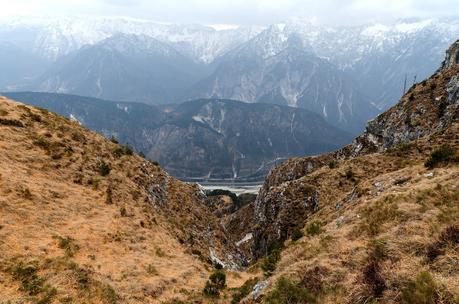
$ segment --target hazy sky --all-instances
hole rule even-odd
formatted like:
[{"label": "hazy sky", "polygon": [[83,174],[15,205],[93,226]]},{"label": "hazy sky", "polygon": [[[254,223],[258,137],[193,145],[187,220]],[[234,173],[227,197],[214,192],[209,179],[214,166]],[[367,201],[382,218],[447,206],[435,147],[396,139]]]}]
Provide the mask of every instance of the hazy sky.
[{"label": "hazy sky", "polygon": [[395,19],[415,16],[424,17],[436,17],[450,15],[459,16],[459,0],[0,0],[0,18],[21,15],[49,15],[53,16],[70,15],[88,15],[121,16],[167,22],[182,23],[217,24],[243,24],[264,25],[282,21],[292,17],[301,17],[312,18],[322,23],[335,24],[352,24],[370,21],[389,21]]}]

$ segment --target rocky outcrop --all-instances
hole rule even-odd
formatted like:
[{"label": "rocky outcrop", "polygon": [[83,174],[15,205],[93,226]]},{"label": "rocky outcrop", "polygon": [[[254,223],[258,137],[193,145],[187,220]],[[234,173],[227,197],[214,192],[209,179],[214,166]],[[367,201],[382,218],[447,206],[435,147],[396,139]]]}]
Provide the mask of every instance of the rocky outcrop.
[{"label": "rocky outcrop", "polygon": [[459,63],[459,40],[452,44],[451,46],[446,52],[446,57],[442,65],[442,69],[446,69],[450,68]]},{"label": "rocky outcrop", "polygon": [[364,133],[355,140],[353,144],[342,150],[351,157],[374,151],[382,151],[393,146],[407,142],[436,132],[444,128],[448,125],[457,117],[459,108],[458,89],[457,90],[458,83],[457,79],[459,71],[458,64],[448,69],[443,70],[432,77],[412,87],[409,92],[405,95],[397,105],[380,115],[369,123]]},{"label": "rocky outcrop", "polygon": [[264,184],[255,203],[254,214],[256,222],[252,228],[254,237],[252,255],[257,256],[264,254],[268,243],[275,241],[282,242],[286,240],[293,228],[300,226],[316,209],[320,198],[310,185],[304,183],[301,178],[308,175],[324,166],[333,166],[334,162],[377,152],[382,152],[390,148],[439,132],[459,119],[459,66],[457,60],[459,44],[455,43],[447,53],[447,57],[442,69],[428,79],[413,86],[402,98],[398,104],[369,122],[364,133],[359,136],[349,145],[335,152],[313,157],[297,158],[286,161],[271,171]]},{"label": "rocky outcrop", "polygon": [[253,248],[254,257],[258,258],[265,254],[270,246],[283,241],[289,237],[294,229],[301,225],[307,217],[318,209],[319,199],[318,193],[312,186],[305,184],[295,184],[285,183],[278,187],[272,189],[261,199],[256,201],[254,210],[256,225],[253,233],[254,237]]},{"label": "rocky outcrop", "polygon": [[203,79],[194,86],[191,96],[211,98],[213,97],[235,99],[250,102],[280,104],[307,109],[321,116],[330,124],[354,134],[359,134],[368,119],[374,116],[378,111],[372,104],[367,102],[357,84],[350,76],[322,57],[317,56],[308,45],[303,45],[303,41],[298,35],[285,33],[276,26],[273,26],[245,44],[233,50],[221,58],[217,67],[211,75]]},{"label": "rocky outcrop", "polygon": [[452,77],[448,84],[446,88],[446,90],[448,94],[448,103],[453,105],[453,104],[457,103],[457,100],[459,100],[459,75],[456,75]]},{"label": "rocky outcrop", "polygon": [[170,233],[176,237],[181,243],[187,245],[193,253],[210,262],[217,263],[229,269],[237,270],[248,264],[248,258],[234,243],[229,240],[230,234],[221,227],[217,217],[212,214],[206,203],[207,198],[198,185],[180,182],[162,170],[153,174],[148,170],[148,166],[144,163],[139,168],[139,175],[134,179],[140,188],[145,189],[147,194],[146,201],[153,207],[155,212],[164,216],[170,224],[171,229]]}]

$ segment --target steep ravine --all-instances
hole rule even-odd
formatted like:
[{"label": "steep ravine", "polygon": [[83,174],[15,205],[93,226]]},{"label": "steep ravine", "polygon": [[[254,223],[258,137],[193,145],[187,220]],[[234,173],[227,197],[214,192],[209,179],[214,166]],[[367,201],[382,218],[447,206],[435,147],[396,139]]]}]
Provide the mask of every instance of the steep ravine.
[{"label": "steep ravine", "polygon": [[229,269],[239,269],[246,264],[246,259],[240,250],[228,240],[227,233],[206,205],[206,197],[197,185],[182,182],[172,177],[155,164],[133,153],[130,148],[110,141],[72,121],[43,109],[39,109],[0,97],[0,288],[1,302],[38,303],[156,303],[173,298],[182,298],[186,294],[201,292],[209,272],[209,265],[217,262]]},{"label": "steep ravine", "polygon": [[[428,79],[413,86],[394,107],[370,121],[364,133],[356,138],[353,143],[335,152],[314,157],[294,158],[284,162],[270,172],[255,202],[227,218],[226,225],[236,233],[233,238],[244,241],[243,249],[262,267],[273,258],[272,248],[284,246],[277,269],[247,297],[248,303],[268,300],[282,295],[282,287],[275,282],[282,277],[293,280],[291,292],[301,290],[320,303],[361,303],[376,300],[386,303],[419,303],[453,303],[459,296],[459,273],[453,263],[442,258],[459,258],[457,220],[459,201],[459,166],[459,91],[459,43],[451,45],[441,69]],[[418,295],[418,300],[406,300],[411,291],[408,282],[422,279],[422,275],[430,278],[435,294],[432,302]],[[376,264],[370,264],[365,256],[373,254],[373,242],[382,242],[380,250],[384,250]],[[444,264],[429,257],[430,246],[445,246],[440,253],[435,253]],[[448,265],[456,270],[449,273]]]}]

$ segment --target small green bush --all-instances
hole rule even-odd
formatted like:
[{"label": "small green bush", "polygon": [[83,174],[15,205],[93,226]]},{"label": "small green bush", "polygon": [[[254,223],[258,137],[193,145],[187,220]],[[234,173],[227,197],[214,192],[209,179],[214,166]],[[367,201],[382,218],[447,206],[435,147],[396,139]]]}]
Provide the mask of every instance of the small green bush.
[{"label": "small green bush", "polygon": [[387,245],[385,240],[379,239],[373,239],[375,240],[370,240],[367,245],[368,260],[381,261],[385,260],[388,256],[387,249]]},{"label": "small green bush", "polygon": [[281,254],[281,249],[279,248],[274,248],[269,250],[267,255],[262,259],[260,266],[261,268],[264,272],[265,276],[271,276],[272,274],[275,270],[277,266],[278,261],[280,260]]},{"label": "small green bush", "polygon": [[154,275],[155,276],[159,274],[158,270],[156,268],[153,264],[149,264],[146,269],[147,273],[151,275]]},{"label": "small green bush", "polygon": [[36,304],[48,304],[52,303],[53,298],[57,295],[57,289],[49,285],[45,285],[42,292],[43,292],[43,294],[40,299],[39,298],[36,302]]},{"label": "small green bush", "polygon": [[392,202],[390,197],[387,197],[383,200],[378,201],[373,205],[368,206],[363,212],[363,221],[360,225],[360,230],[367,232],[370,236],[374,236],[380,233],[382,227],[385,223],[399,218],[402,214],[398,209],[397,203]]},{"label": "small green bush", "polygon": [[119,143],[116,137],[115,136],[111,136],[110,141],[113,143],[118,144]]},{"label": "small green bush", "polygon": [[222,270],[224,268],[223,265],[217,262],[216,261],[213,265],[215,269],[220,270]]},{"label": "small green bush", "polygon": [[235,292],[233,294],[231,304],[237,304],[251,292],[258,281],[256,278],[252,278],[244,282],[244,283],[241,287],[237,288]]},{"label": "small green bush", "polygon": [[109,304],[114,304],[118,303],[118,296],[115,291],[110,285],[106,284],[102,286],[102,297],[104,301],[102,302]]},{"label": "small green bush", "polygon": [[329,162],[328,167],[331,169],[337,168],[338,166],[338,162],[337,160],[333,160]]},{"label": "small green bush", "polygon": [[43,115],[47,116],[51,113],[46,109],[38,107],[35,108],[38,109]]},{"label": "small green bush", "polygon": [[234,205],[239,205],[239,200],[238,196],[234,193],[228,190],[216,189],[206,193],[207,197],[218,196],[224,195],[230,197]]},{"label": "small green bush", "polygon": [[87,290],[90,286],[92,282],[91,278],[87,270],[83,269],[84,268],[77,267],[74,271],[75,277],[78,284],[78,286],[80,290]]},{"label": "small green bush", "polygon": [[50,150],[51,144],[48,140],[43,137],[38,137],[34,142],[34,144],[45,150]]},{"label": "small green bush", "polygon": [[215,270],[209,277],[208,281],[206,283],[205,287],[203,291],[204,295],[211,297],[219,297],[221,290],[225,289],[226,283],[226,274],[221,270]]},{"label": "small green bush", "polygon": [[398,156],[403,156],[407,154],[412,149],[416,147],[416,143],[410,142],[406,142],[408,143],[401,143],[395,146],[388,149],[387,151],[390,153],[392,153]]},{"label": "small green bush", "polygon": [[105,162],[104,160],[101,160],[96,163],[97,170],[101,176],[106,176],[110,173],[111,169],[111,165],[110,164]]},{"label": "small green bush", "polygon": [[[87,185],[89,185],[93,187],[93,189],[97,190],[99,189],[100,181],[99,179],[95,178],[89,178],[87,182]],[[82,177],[81,178],[82,180]]]},{"label": "small green bush", "polygon": [[43,286],[45,280],[37,274],[38,270],[38,266],[36,262],[25,263],[20,261],[11,267],[10,271],[14,279],[21,282],[21,290],[26,291],[30,296],[36,295],[42,292]]},{"label": "small green bush", "polygon": [[73,257],[75,254],[80,248],[78,244],[76,244],[74,239],[69,237],[54,236],[53,238],[57,240],[58,242],[58,247],[65,250],[65,253],[67,257]]},{"label": "small green bush", "polygon": [[128,216],[127,209],[126,210],[125,206],[122,206],[120,209],[120,216],[122,217],[126,217]]},{"label": "small green bush", "polygon": [[1,125],[17,127],[24,127],[24,124],[21,122],[17,120],[13,119],[6,119],[0,118],[0,123]]},{"label": "small green bush", "polygon": [[304,233],[299,229],[294,229],[292,232],[291,237],[292,241],[296,241],[300,239],[304,236]]},{"label": "small green bush", "polygon": [[308,289],[300,287],[291,280],[284,277],[280,277],[276,284],[276,288],[267,294],[266,299],[266,303],[271,304],[309,304],[318,303],[315,297]]},{"label": "small green bush", "polygon": [[239,203],[238,208],[240,208],[251,203],[255,201],[257,197],[257,195],[252,193],[243,193],[239,195],[238,196]]},{"label": "small green bush", "polygon": [[154,160],[149,160],[150,163],[155,166],[159,166],[159,162]]},{"label": "small green bush", "polygon": [[442,101],[442,103],[441,101],[438,107],[438,118],[442,118],[444,115],[447,109],[448,105],[446,101]]},{"label": "small green bush", "polygon": [[124,148],[124,154],[127,155],[133,155],[134,152],[132,147],[129,145],[125,145],[123,146]]},{"label": "small green bush", "polygon": [[166,257],[166,253],[160,248],[158,246],[155,251],[156,255],[159,257]]},{"label": "small green bush", "polygon": [[37,114],[33,113],[31,113],[30,116],[33,121],[37,122],[41,122],[42,120],[41,116]]},{"label": "small green bush", "polygon": [[112,153],[113,153],[114,156],[119,158],[120,157],[124,155],[133,155],[133,150],[131,146],[127,145],[120,145],[114,149]]},{"label": "small green bush", "polygon": [[29,188],[28,188],[24,186],[19,186],[17,189],[18,194],[25,199],[30,200],[34,197],[33,196]]},{"label": "small green bush", "polygon": [[71,136],[72,140],[80,142],[84,142],[86,138],[85,137],[82,133],[75,131],[73,132],[72,132]]},{"label": "small green bush", "polygon": [[402,288],[402,293],[401,295],[402,303],[407,304],[433,304],[437,303],[438,294],[437,293],[437,286],[434,280],[429,272],[424,271],[417,275],[415,280],[408,283],[406,287]]},{"label": "small green bush", "polygon": [[425,167],[431,169],[438,166],[442,164],[447,164],[451,162],[459,162],[459,157],[458,157],[455,149],[447,144],[441,145],[438,149],[434,150],[428,159],[425,163]]},{"label": "small green bush", "polygon": [[314,221],[307,226],[306,231],[309,236],[314,236],[319,234],[323,231],[322,227],[322,223],[318,221]]},{"label": "small green bush", "polygon": [[348,168],[345,173],[346,180],[347,179],[353,181],[355,181],[355,174],[352,170],[351,168]]}]

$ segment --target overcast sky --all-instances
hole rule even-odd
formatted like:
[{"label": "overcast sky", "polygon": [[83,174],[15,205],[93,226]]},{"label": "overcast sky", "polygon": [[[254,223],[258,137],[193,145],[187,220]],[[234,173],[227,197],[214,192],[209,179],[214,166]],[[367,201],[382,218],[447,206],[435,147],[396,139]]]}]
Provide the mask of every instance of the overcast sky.
[{"label": "overcast sky", "polygon": [[52,16],[77,15],[120,16],[175,23],[224,24],[265,25],[279,22],[294,17],[312,18],[318,22],[328,24],[353,24],[374,21],[380,21],[384,22],[396,19],[416,16],[421,17],[438,17],[450,15],[459,16],[459,0],[0,0],[0,18],[23,15],[48,15]]}]

